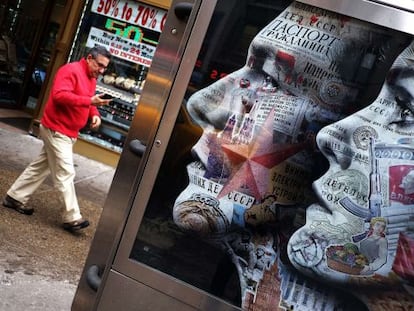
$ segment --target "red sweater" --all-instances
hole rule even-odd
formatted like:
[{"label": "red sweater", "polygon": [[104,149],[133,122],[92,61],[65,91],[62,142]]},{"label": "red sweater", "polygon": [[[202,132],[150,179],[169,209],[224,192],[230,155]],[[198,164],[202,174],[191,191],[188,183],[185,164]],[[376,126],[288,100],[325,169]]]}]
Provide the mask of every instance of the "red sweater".
[{"label": "red sweater", "polygon": [[79,61],[70,63],[63,65],[57,72],[52,87],[41,121],[42,125],[50,129],[73,138],[78,138],[79,130],[87,124],[89,118],[95,115],[100,116],[96,106],[91,104],[91,97],[95,94],[96,88],[96,78],[89,76],[88,71],[88,64],[84,58]]}]

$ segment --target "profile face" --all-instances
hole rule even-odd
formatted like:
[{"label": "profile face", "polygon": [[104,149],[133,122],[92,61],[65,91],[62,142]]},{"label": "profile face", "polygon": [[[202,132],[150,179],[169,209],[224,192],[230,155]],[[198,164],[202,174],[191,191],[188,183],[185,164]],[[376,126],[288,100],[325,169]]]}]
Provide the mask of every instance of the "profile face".
[{"label": "profile face", "polygon": [[174,208],[174,222],[182,228],[202,235],[226,233],[233,224],[242,228],[277,221],[275,209],[288,208],[314,200],[311,188],[312,181],[324,172],[320,154],[315,147],[315,136],[322,127],[338,120],[350,113],[358,104],[361,91],[366,83],[382,85],[381,74],[385,74],[395,57],[401,50],[402,40],[376,26],[303,4],[295,2],[258,33],[251,43],[245,66],[190,96],[187,105],[188,111],[203,130],[202,136],[193,149],[196,161],[188,166],[189,185],[177,198]]},{"label": "profile face", "polygon": [[414,170],[406,174],[402,179],[401,183],[400,188],[404,189],[404,193],[406,194],[410,194],[414,193]]},{"label": "profile face", "polygon": [[[309,206],[306,215],[306,225],[294,233],[289,242],[288,255],[295,267],[305,273],[339,283],[358,282],[363,285],[365,280],[371,285],[376,282],[405,282],[413,278],[412,258],[414,251],[405,245],[414,245],[414,193],[407,192],[411,173],[414,168],[414,69],[411,62],[414,58],[413,42],[396,60],[377,99],[367,107],[342,120],[327,126],[321,130],[317,136],[317,143],[322,153],[329,161],[329,169],[322,177],[315,181],[313,187],[320,203]],[[370,234],[369,225],[371,220],[376,218],[383,219],[374,224]],[[343,253],[352,248],[352,256],[347,256]]]}]

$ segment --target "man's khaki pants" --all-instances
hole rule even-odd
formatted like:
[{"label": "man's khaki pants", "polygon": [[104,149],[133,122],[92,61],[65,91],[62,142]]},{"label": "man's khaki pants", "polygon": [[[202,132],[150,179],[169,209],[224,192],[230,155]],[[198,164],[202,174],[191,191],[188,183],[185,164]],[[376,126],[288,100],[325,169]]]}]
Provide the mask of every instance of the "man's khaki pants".
[{"label": "man's khaki pants", "polygon": [[33,193],[42,183],[50,173],[51,174],[55,188],[61,193],[65,207],[62,218],[63,222],[69,222],[80,219],[81,215],[76,195],[74,184],[75,172],[73,160],[73,145],[77,140],[51,130],[40,125],[40,137],[44,143],[38,158],[30,163],[29,165],[17,179],[8,191],[8,195],[24,204],[26,204]]}]

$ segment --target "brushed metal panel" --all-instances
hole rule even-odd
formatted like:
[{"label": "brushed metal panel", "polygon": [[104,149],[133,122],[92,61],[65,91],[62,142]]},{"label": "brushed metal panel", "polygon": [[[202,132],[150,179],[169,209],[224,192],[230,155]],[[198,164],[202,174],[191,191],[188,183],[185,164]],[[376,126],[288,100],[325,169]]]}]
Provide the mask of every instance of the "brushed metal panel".
[{"label": "brushed metal panel", "polygon": [[372,1],[366,0],[297,0],[300,2],[322,8],[349,16],[370,22],[410,34],[414,34],[414,2],[411,0],[398,1],[392,0],[376,0]]},{"label": "brushed metal panel", "polygon": [[151,162],[147,164],[143,173],[142,181],[137,190],[133,204],[117,254],[113,265],[113,269],[149,286],[156,288],[164,293],[184,302],[194,307],[198,310],[213,310],[210,306],[214,306],[214,310],[238,310],[240,309],[210,295],[196,288],[137,262],[129,259],[131,249],[137,235],[138,228],[147,204],[152,188],[154,182],[166,148],[169,137],[174,125],[176,117],[184,97],[193,68],[215,7],[216,1],[202,1],[199,9],[199,13],[191,36],[186,44],[186,48],[182,59],[184,63],[179,69],[161,119],[160,122],[161,125],[156,134],[156,141],[162,142],[150,150],[149,155]]},{"label": "brushed metal panel", "polygon": [[[95,310],[112,263],[127,219],[144,169],[148,160],[149,152],[140,157],[130,151],[127,146],[131,140],[137,139],[144,143],[149,151],[152,147],[159,124],[162,113],[170,92],[171,86],[174,80],[190,33],[196,16],[190,17],[189,21],[181,21],[176,18],[173,8],[168,11],[167,18],[164,29],[160,36],[159,43],[155,53],[153,62],[147,76],[146,83],[129,132],[105,203],[84,267],[72,305],[72,310],[81,311]],[[87,271],[93,264],[101,268],[102,284],[97,293],[88,286],[86,278]],[[174,3],[185,2],[194,4],[197,8],[196,0],[183,1],[179,0]]]},{"label": "brushed metal panel", "polygon": [[171,297],[149,287],[141,283],[132,280],[116,272],[112,271],[108,275],[107,284],[103,292],[102,298],[99,302],[97,310],[102,311],[112,311],[117,310],[130,311],[134,311],[138,310],[143,311],[163,311],[167,310],[172,311],[193,311],[197,310]]},{"label": "brushed metal panel", "polygon": [[[236,311],[241,309],[207,293],[185,283],[159,271],[134,261],[133,266],[134,270],[132,272],[128,269],[130,281],[146,285],[157,289],[157,291],[184,303],[198,310],[208,311],[212,310],[219,311]],[[114,295],[114,293],[106,292],[106,286],[113,286],[112,285],[106,285],[101,299],[104,299],[105,292]],[[110,273],[124,274],[114,269],[113,268]],[[122,289],[126,291],[132,292],[130,287]],[[110,284],[110,280],[108,279],[106,284]],[[121,268],[125,268],[123,265]]]},{"label": "brushed metal panel", "polygon": [[397,1],[393,0],[371,0],[371,2],[375,2],[380,3],[393,7],[400,9],[409,11],[414,12],[414,1],[412,0]]}]

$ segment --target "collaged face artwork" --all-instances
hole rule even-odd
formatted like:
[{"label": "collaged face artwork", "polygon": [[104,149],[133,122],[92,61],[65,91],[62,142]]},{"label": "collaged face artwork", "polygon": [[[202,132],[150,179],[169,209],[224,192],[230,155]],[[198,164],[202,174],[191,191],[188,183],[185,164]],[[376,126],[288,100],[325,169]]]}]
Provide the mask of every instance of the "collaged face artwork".
[{"label": "collaged face artwork", "polygon": [[[314,208],[317,215],[301,230],[297,231],[289,246],[290,258],[300,270],[329,277],[331,271],[325,260],[329,247],[343,246],[355,236],[361,236],[361,240],[354,245],[359,248],[365,238],[364,247],[371,253],[376,246],[370,245],[369,238],[375,236],[378,240],[370,244],[390,245],[387,235],[392,226],[385,219],[384,203],[399,203],[399,209],[404,210],[413,195],[404,193],[399,185],[406,184],[407,192],[411,185],[409,176],[402,180],[413,165],[405,157],[388,168],[387,175],[393,175],[396,191],[385,187],[384,174],[387,150],[393,152],[405,144],[396,137],[400,132],[409,133],[398,120],[384,128],[385,123],[361,125],[366,120],[373,120],[372,116],[357,114],[351,122],[352,130],[339,125],[325,127],[351,114],[370,103],[365,102],[368,85],[377,92],[381,88],[384,76],[395,59],[408,43],[405,37],[395,35],[378,26],[299,3],[294,2],[258,33],[251,43],[245,66],[192,95],[188,100],[187,108],[192,117],[203,129],[202,136],[193,149],[196,160],[187,166],[189,185],[176,199],[173,211],[174,222],[184,231],[210,239],[230,255],[238,270],[243,302],[248,294],[257,295],[266,271],[277,268],[278,254],[282,253],[289,236],[274,229],[287,226],[289,234],[304,223],[299,211],[317,201],[311,184],[328,169],[327,161],[316,146],[315,137],[323,127],[323,133],[319,135],[319,147],[326,156],[328,146],[336,150],[337,146],[353,165],[346,172],[343,165],[338,165],[316,183],[318,197],[331,198],[338,215],[337,219],[325,211],[320,217],[322,207]],[[364,173],[367,168],[375,170],[379,181],[377,199],[381,197],[383,202],[376,202],[376,214],[367,213],[369,183]],[[389,96],[382,101],[367,108],[367,112],[383,118],[391,118],[389,110],[398,106]],[[380,140],[382,132],[391,139],[384,142]],[[377,155],[374,162],[368,154],[371,150]],[[341,204],[349,205],[349,216]],[[323,135],[329,137],[326,143],[321,143]],[[400,118],[410,119],[411,115],[403,116],[400,111]],[[349,219],[353,220],[345,226],[340,226]],[[335,235],[335,242],[328,240]]]},{"label": "collaged face artwork", "polygon": [[414,107],[414,42],[397,58],[377,99],[367,107],[344,119],[322,129],[317,136],[317,142],[320,149],[329,161],[330,166],[328,171],[313,184],[320,202],[309,207],[306,214],[306,225],[293,234],[289,242],[288,253],[290,259],[296,268],[308,274],[319,276],[334,282],[344,283],[373,284],[401,283],[411,287],[414,277]]}]

